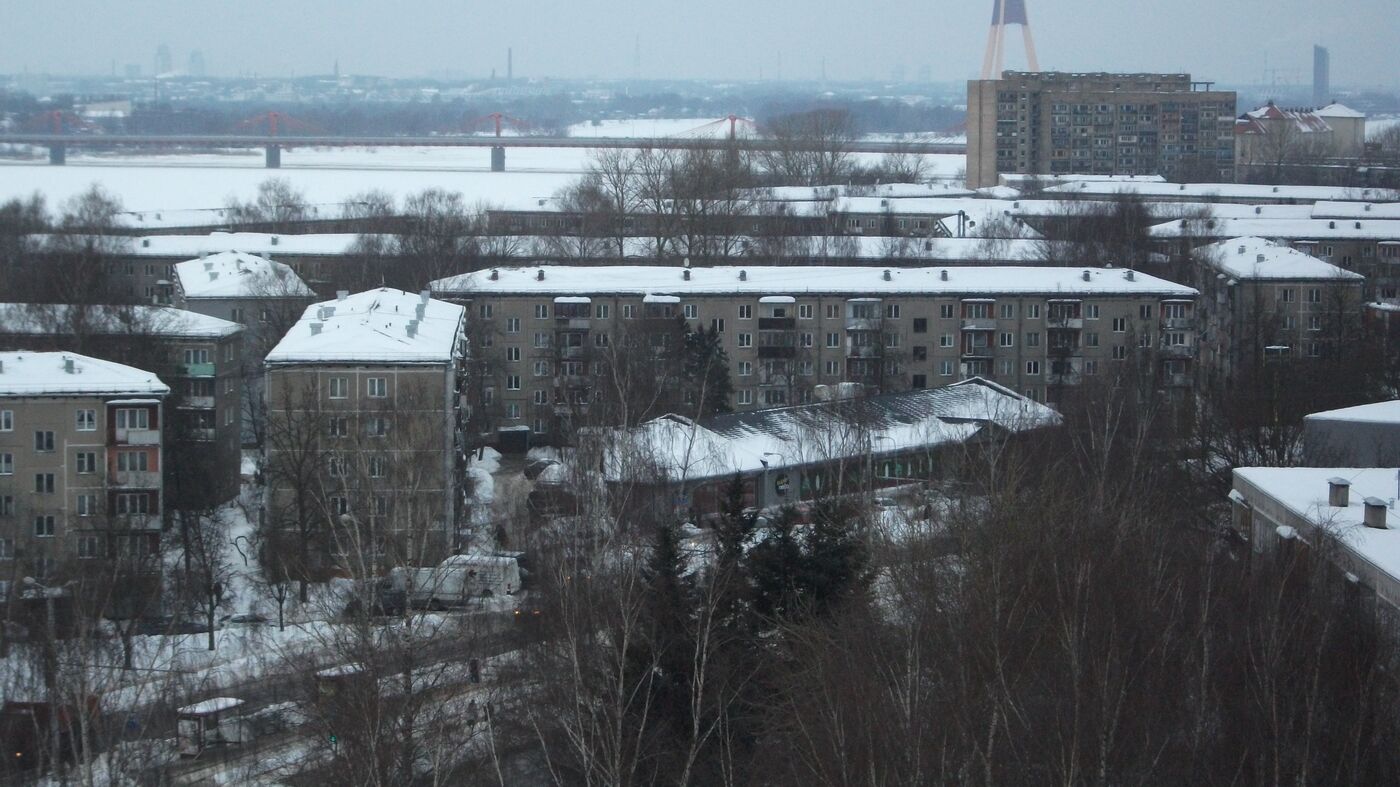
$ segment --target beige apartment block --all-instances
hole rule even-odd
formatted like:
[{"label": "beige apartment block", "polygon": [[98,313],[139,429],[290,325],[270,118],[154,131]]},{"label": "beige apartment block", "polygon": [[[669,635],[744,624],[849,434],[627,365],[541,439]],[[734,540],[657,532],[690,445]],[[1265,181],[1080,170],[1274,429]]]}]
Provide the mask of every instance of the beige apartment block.
[{"label": "beige apartment block", "polygon": [[683,319],[689,329],[712,328],[719,332],[729,363],[734,411],[812,402],[819,386],[854,382],[870,393],[937,387],[974,377],[992,380],[1038,401],[1057,401],[1066,391],[1110,372],[1114,364],[1145,359],[1162,387],[1189,387],[1195,350],[1194,289],[1131,270],[1028,267],[896,268],[812,266],[796,267],[547,267],[487,269],[433,282],[438,296],[468,305],[470,333],[487,378],[481,381],[498,427],[527,427],[542,439],[570,440],[564,416],[609,390],[598,382],[602,357],[620,332],[647,329],[647,321]]},{"label": "beige apartment block", "polygon": [[0,352],[0,587],[7,593],[25,576],[49,583],[93,574],[117,556],[156,555],[161,531],[164,412],[163,402],[170,389],[151,372],[68,352]]},{"label": "beige apartment block", "polygon": [[1234,130],[1235,92],[1213,90],[1210,82],[1193,82],[1189,74],[1024,72],[1006,71],[999,80],[969,80],[967,122],[967,184],[970,188],[995,187],[1001,174],[1063,175],[1158,175],[1227,182],[1234,180]]},{"label": "beige apartment block", "polygon": [[386,565],[434,565],[455,548],[465,512],[461,485],[465,454],[461,399],[466,357],[464,308],[419,294],[383,288],[313,304],[267,357],[265,391],[268,420],[263,469],[267,485],[266,516],[287,538],[287,549],[311,571],[336,568],[354,572]]}]

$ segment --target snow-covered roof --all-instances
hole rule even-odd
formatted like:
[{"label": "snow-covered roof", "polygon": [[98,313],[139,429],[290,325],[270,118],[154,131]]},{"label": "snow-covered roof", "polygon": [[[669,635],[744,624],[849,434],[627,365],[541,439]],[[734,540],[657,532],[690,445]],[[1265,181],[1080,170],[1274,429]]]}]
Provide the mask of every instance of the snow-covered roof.
[{"label": "snow-covered roof", "polygon": [[1160,175],[1131,175],[1121,174],[1117,175],[1095,174],[1045,174],[1001,173],[998,177],[1002,184],[1017,187],[1028,184],[1059,184],[1086,181],[1103,182],[1165,182],[1165,177]]},{"label": "snow-covered roof", "polygon": [[202,258],[185,261],[174,266],[181,293],[186,298],[314,298],[315,294],[288,265],[258,256],[236,251],[225,251]]},{"label": "snow-covered roof", "polygon": [[[1251,484],[1289,511],[1332,534],[1344,548],[1391,577],[1400,578],[1400,512],[1393,508],[1386,510],[1386,530],[1364,526],[1364,500],[1369,497],[1387,501],[1397,497],[1397,468],[1279,468],[1247,467],[1234,469],[1234,476]],[[1349,506],[1333,507],[1328,504],[1328,482],[1334,476],[1350,482]]]},{"label": "snow-covered roof", "polygon": [[144,236],[133,239],[129,254],[137,257],[188,258],[228,251],[240,251],[265,257],[311,255],[343,255],[351,250],[359,236],[353,233],[283,234],[220,231],[207,234],[181,234]]},{"label": "snow-covered roof", "polygon": [[1320,412],[1307,415],[1304,420],[1333,420],[1366,423],[1400,424],[1400,400],[1392,400]]},{"label": "snow-covered roof", "polygon": [[234,709],[244,704],[243,700],[230,697],[214,697],[194,704],[176,709],[178,714],[187,715],[204,715]]},{"label": "snow-covered roof", "polygon": [[1247,134],[1268,134],[1275,125],[1282,123],[1287,124],[1299,133],[1324,133],[1333,131],[1319,113],[1308,109],[1283,109],[1270,102],[1264,106],[1247,112],[1236,121],[1235,132]]},{"label": "snow-covered roof", "polygon": [[268,364],[357,362],[401,363],[447,363],[461,355],[465,310],[462,306],[391,288],[379,288],[312,305],[265,358]]},{"label": "snow-covered roof", "polygon": [[60,304],[34,304],[0,303],[0,335],[62,335],[73,333],[80,325],[82,330],[103,335],[153,335],[165,338],[192,338],[207,339],[227,337],[241,332],[244,328],[240,324],[195,312],[163,306],[129,305],[119,306],[99,305],[83,307]]},{"label": "snow-covered roof", "polygon": [[889,455],[970,440],[991,425],[1014,433],[1057,424],[1061,418],[1054,410],[989,381],[975,378],[943,387],[718,416],[696,421],[675,414],[656,418],[630,430],[614,430],[606,452],[605,475],[608,480],[696,480],[759,471],[826,463],[866,455]]},{"label": "snow-covered roof", "polygon": [[1372,203],[1321,201],[1313,204],[1309,218],[1317,219],[1400,219],[1400,202]]},{"label": "snow-covered roof", "polygon": [[650,294],[695,295],[842,295],[849,296],[1002,294],[1006,295],[1061,294],[1115,294],[1194,298],[1198,291],[1140,272],[1111,268],[1087,268],[996,266],[878,268],[865,266],[729,266],[683,268],[679,266],[532,266],[482,270],[437,280],[431,285],[434,292],[469,297],[480,294],[549,297],[560,295],[606,294],[640,296]]},{"label": "snow-covered roof", "polygon": [[1214,218],[1210,219],[1185,219],[1157,224],[1148,229],[1153,238],[1195,237],[1199,238],[1253,236],[1293,240],[1319,239],[1346,240],[1400,240],[1400,220],[1372,220],[1289,218]]},{"label": "snow-covered roof", "polygon": [[1306,202],[1329,200],[1342,201],[1371,201],[1384,199],[1387,190],[1376,188],[1360,188],[1329,186],[1306,186],[1229,183],[1176,183],[1133,181],[1080,181],[1046,188],[1043,192],[1049,195],[1076,195],[1100,197],[1109,197],[1122,194],[1136,194],[1148,199],[1153,198],[1191,199],[1209,201],[1213,198],[1271,201],[1285,199]]},{"label": "snow-covered roof", "polygon": [[162,396],[168,394],[170,389],[153,373],[125,365],[68,352],[8,352],[0,352],[0,396],[23,397],[50,395],[149,395]]},{"label": "snow-covered roof", "polygon": [[1340,103],[1333,103],[1314,111],[1314,114],[1326,118],[1340,118],[1363,119],[1367,117],[1365,113],[1355,110]]},{"label": "snow-covered roof", "polygon": [[1221,241],[1201,247],[1194,252],[1197,258],[1236,279],[1268,280],[1294,280],[1361,281],[1364,277],[1287,246],[1276,244],[1259,237],[1241,237]]}]

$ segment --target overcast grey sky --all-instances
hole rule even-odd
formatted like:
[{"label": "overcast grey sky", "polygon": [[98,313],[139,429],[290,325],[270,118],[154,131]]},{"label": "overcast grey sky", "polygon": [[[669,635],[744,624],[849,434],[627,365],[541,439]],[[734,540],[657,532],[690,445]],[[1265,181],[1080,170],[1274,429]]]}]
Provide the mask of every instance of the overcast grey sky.
[{"label": "overcast grey sky", "polygon": [[[824,57],[830,79],[886,79],[901,64],[911,78],[926,67],[935,80],[973,77],[980,66],[992,0],[864,0],[494,0],[0,0],[0,72],[102,73],[134,62],[151,74],[156,46],[166,43],[179,69],[192,49],[202,50],[211,75],[328,73],[337,59],[343,72],[412,77],[450,71],[476,76],[505,70],[505,47],[514,47],[516,76],[631,76],[636,36],[641,38],[641,73],[643,77],[732,78],[773,77],[817,78]],[[1331,47],[1333,83],[1400,85],[1395,49],[1400,38],[1400,4],[1395,0],[1191,0],[1107,3],[1097,0],[1027,0],[1042,68],[1062,70],[1187,70],[1200,79],[1253,83],[1265,78],[1265,68],[1279,69],[1278,80],[1310,81],[1312,43]],[[1017,36],[1007,67],[1023,64]]]}]

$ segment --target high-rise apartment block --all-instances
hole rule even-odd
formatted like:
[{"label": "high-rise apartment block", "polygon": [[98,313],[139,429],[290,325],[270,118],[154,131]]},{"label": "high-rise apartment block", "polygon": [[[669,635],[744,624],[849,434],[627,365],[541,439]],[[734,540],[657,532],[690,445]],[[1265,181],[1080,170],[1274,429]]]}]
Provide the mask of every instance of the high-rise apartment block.
[{"label": "high-rise apartment block", "polygon": [[1227,181],[1234,179],[1234,92],[1213,90],[1210,82],[1193,82],[1189,74],[1020,72],[1005,71],[1000,79],[970,81],[968,87],[967,185],[976,188],[998,185],[998,175],[1011,173],[1038,175],[1126,175],[1149,174]]}]

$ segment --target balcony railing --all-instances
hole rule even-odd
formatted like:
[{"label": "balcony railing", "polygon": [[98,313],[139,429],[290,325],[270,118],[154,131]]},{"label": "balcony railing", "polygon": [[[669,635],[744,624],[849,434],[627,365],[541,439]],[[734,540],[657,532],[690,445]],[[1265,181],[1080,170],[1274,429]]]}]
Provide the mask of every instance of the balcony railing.
[{"label": "balcony railing", "polygon": [[759,346],[757,349],[757,356],[761,359],[789,359],[796,357],[796,347],[792,346]]},{"label": "balcony railing", "polygon": [[579,346],[558,347],[558,357],[562,359],[582,359],[586,353],[586,348]]},{"label": "balcony railing", "polygon": [[846,331],[879,331],[882,327],[882,322],[881,318],[859,318],[851,317],[846,319],[845,324]]},{"label": "balcony railing", "polygon": [[185,396],[180,403],[181,407],[187,409],[215,409],[215,397],[211,396]]},{"label": "balcony railing", "polygon": [[1161,348],[1160,351],[1161,356],[1166,358],[1179,359],[1191,358],[1194,354],[1194,348],[1188,345],[1169,345]]},{"label": "balcony railing", "polygon": [[1077,370],[1063,373],[1050,373],[1047,377],[1047,382],[1052,385],[1078,385],[1082,382],[1081,375]]},{"label": "balcony railing", "polygon": [[556,330],[583,331],[590,330],[591,324],[590,318],[584,317],[556,317]]},{"label": "balcony railing", "polygon": [[215,363],[190,363],[180,365],[180,375],[187,377],[215,377]]},{"label": "balcony railing", "polygon": [[117,471],[111,478],[112,486],[116,487],[140,489],[155,489],[160,487],[160,473],[152,471]]},{"label": "balcony railing", "polygon": [[758,320],[758,330],[795,330],[796,324],[795,318],[789,317],[760,317]]},{"label": "balcony railing", "polygon": [[964,331],[994,331],[997,326],[995,318],[963,318],[961,328]]},{"label": "balcony railing", "polygon": [[874,358],[880,356],[880,348],[876,345],[862,345],[860,346],[851,346],[847,348],[847,358]]},{"label": "balcony railing", "polygon": [[133,445],[158,445],[161,440],[160,430],[151,429],[127,429],[117,428],[115,435],[116,442],[120,444]]},{"label": "balcony railing", "polygon": [[196,428],[190,431],[191,440],[209,442],[216,440],[216,430],[213,428]]},{"label": "balcony railing", "polygon": [[1162,328],[1168,330],[1189,330],[1194,328],[1194,320],[1190,317],[1176,317],[1174,318],[1164,318],[1162,321]]},{"label": "balcony railing", "polygon": [[1191,387],[1191,379],[1190,375],[1180,373],[1168,375],[1166,379],[1166,383],[1168,387],[1179,388]]}]

